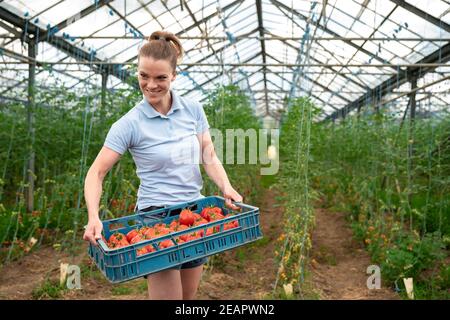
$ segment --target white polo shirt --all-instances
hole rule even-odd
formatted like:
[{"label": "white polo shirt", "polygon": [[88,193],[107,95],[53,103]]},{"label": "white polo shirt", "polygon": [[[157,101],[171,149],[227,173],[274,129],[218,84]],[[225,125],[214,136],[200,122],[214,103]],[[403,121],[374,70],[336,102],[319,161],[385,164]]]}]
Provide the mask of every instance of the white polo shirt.
[{"label": "white polo shirt", "polygon": [[209,129],[209,125],[204,110],[198,102],[179,96],[172,90],[172,106],[167,115],[163,115],[154,109],[145,98],[111,126],[103,145],[123,155],[129,149],[136,165],[136,172],[140,180],[137,204],[141,210],[149,206],[166,206],[194,200],[203,197],[200,193],[203,183],[199,166],[201,150],[197,135]]}]

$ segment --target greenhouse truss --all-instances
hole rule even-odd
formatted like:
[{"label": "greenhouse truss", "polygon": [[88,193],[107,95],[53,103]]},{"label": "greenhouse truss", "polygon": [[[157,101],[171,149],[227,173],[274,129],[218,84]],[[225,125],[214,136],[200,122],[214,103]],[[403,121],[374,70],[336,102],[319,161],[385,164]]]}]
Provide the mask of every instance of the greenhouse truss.
[{"label": "greenhouse truss", "polygon": [[72,90],[114,90],[138,85],[134,82],[138,48],[154,30],[165,30],[175,33],[181,40],[185,50],[185,57],[179,66],[175,87],[184,95],[203,101],[211,90],[222,84],[236,84],[248,93],[257,116],[278,119],[289,98],[306,95],[322,110],[316,120],[337,119],[353,112],[386,108],[399,115],[409,106],[414,107],[417,115],[438,114],[448,111],[449,98],[450,22],[450,2],[446,0],[421,1],[417,0],[325,0],[321,1],[285,0],[86,0],[79,1],[53,0],[42,1],[8,0],[0,2],[0,40],[1,72],[0,101],[27,101],[29,84],[44,88],[63,86]]}]

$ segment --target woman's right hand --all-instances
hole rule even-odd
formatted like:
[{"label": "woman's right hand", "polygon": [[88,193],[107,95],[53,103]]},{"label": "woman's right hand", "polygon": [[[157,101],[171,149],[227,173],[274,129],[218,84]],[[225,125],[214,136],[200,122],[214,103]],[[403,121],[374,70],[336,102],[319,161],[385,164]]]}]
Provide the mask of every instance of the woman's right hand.
[{"label": "woman's right hand", "polygon": [[88,224],[87,224],[83,238],[84,240],[89,241],[94,245],[97,246],[97,240],[102,238],[101,234],[103,229],[103,225],[100,219],[96,219],[94,220],[89,220]]}]

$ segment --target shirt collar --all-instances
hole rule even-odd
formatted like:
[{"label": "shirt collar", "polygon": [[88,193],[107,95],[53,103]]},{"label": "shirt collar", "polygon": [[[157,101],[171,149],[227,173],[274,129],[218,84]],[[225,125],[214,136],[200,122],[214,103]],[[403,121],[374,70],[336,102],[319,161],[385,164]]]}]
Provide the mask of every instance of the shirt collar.
[{"label": "shirt collar", "polygon": [[172,99],[172,106],[167,115],[164,115],[155,110],[150,104],[144,96],[143,99],[140,103],[140,110],[142,110],[145,115],[149,118],[153,118],[157,117],[166,118],[176,111],[176,110],[183,109],[184,107],[180,102],[179,96],[172,90],[171,89]]}]

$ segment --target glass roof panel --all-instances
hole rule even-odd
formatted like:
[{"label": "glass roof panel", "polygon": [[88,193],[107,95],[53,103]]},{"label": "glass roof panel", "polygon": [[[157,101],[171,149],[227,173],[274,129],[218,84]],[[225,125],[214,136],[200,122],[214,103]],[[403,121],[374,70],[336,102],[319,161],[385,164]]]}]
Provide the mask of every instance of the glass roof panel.
[{"label": "glass roof panel", "polygon": [[[267,87],[269,99],[277,100],[289,94],[294,79],[298,80],[295,95],[311,95],[322,106],[329,104],[342,107],[396,74],[400,70],[394,64],[413,63],[436,51],[445,41],[420,41],[420,38],[449,38],[449,33],[421,17],[389,1],[350,0],[346,1],[329,0],[318,28],[305,19],[317,20],[322,10],[322,2],[282,0],[273,1],[262,0],[263,24],[266,38],[275,35],[286,40],[265,40],[266,62],[275,66],[229,66],[234,63],[261,64],[263,55],[258,28],[257,10],[254,1],[214,0],[191,1],[186,0],[181,7],[179,0],[160,1],[156,0],[116,0],[98,8],[84,18],[71,20],[63,29],[56,33],[56,37],[64,37],[57,46],[44,41],[38,44],[37,60],[43,62],[55,62],[74,63],[53,65],[51,70],[38,69],[37,81],[39,86],[63,85],[80,91],[85,87],[98,88],[101,83],[100,76],[93,71],[89,65],[77,65],[76,46],[89,54],[96,52],[95,59],[117,62],[136,61],[137,50],[143,42],[141,34],[146,37],[156,30],[166,29],[182,36],[182,44],[186,51],[184,63],[198,62],[212,64],[207,66],[181,64],[175,85],[187,95],[201,98],[217,84],[236,83],[255,97],[259,109],[265,108],[265,95],[263,91]],[[54,25],[95,4],[92,0],[77,1],[1,1],[0,7],[9,9],[21,19],[39,16],[39,21],[30,21],[45,31],[48,23]],[[28,49],[19,39],[11,38],[7,22],[0,28],[3,66],[0,79],[2,88],[8,89],[16,84],[14,90],[18,97],[26,97],[27,64],[9,64],[18,60],[8,49],[26,58]],[[450,6],[443,0],[426,1],[408,0],[409,3],[444,21],[449,22]],[[333,34],[355,38],[374,36],[388,40],[319,40],[318,37],[333,37]],[[379,65],[383,60],[392,63],[393,67],[374,68],[351,66],[345,64],[362,64]],[[108,87],[116,88],[128,86],[121,79],[111,76],[108,81]],[[316,39],[301,41],[307,26]],[[435,79],[450,68],[442,67],[429,75]],[[279,63],[295,64],[299,62],[316,66],[276,66]],[[205,36],[223,38],[205,40],[197,39]],[[242,39],[233,39],[244,34],[252,38]],[[424,92],[417,95],[420,99],[428,98]],[[3,95],[11,96],[12,90],[4,91]],[[414,37],[415,41],[397,40]],[[93,38],[78,40],[77,36]],[[222,9],[234,2],[228,10]],[[204,18],[206,22],[194,25]],[[428,89],[438,90],[436,85]],[[330,64],[322,67],[316,64]],[[448,101],[448,94],[442,102]],[[333,111],[327,105],[326,110]]]},{"label": "glass roof panel", "polygon": [[444,1],[438,0],[429,0],[425,1],[415,0],[406,0],[406,2],[407,2],[427,13],[432,15],[437,18],[439,18],[443,12],[444,12],[449,9],[449,3]]}]

